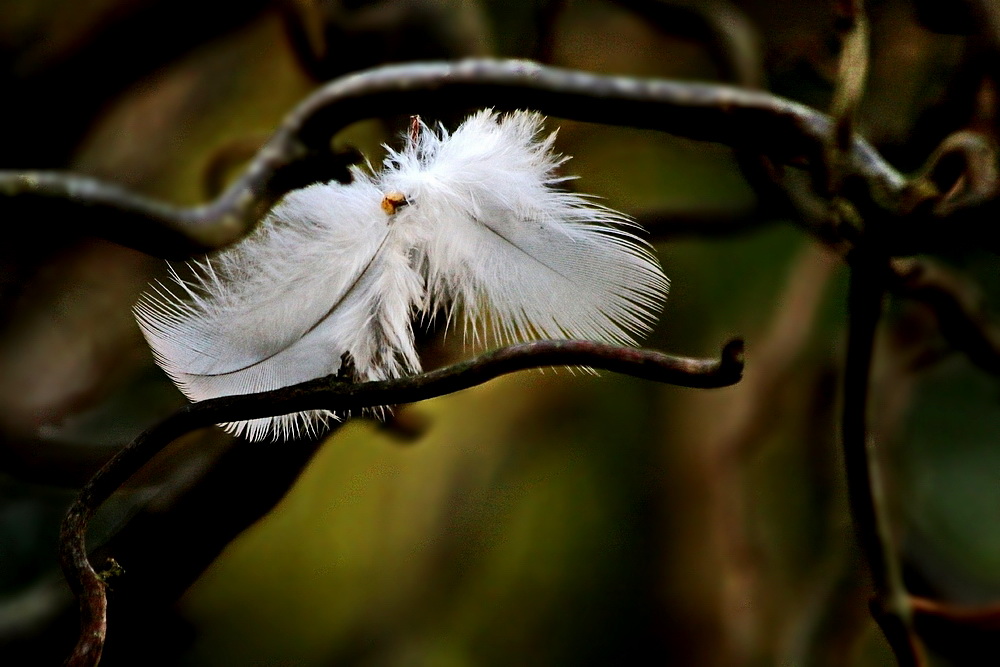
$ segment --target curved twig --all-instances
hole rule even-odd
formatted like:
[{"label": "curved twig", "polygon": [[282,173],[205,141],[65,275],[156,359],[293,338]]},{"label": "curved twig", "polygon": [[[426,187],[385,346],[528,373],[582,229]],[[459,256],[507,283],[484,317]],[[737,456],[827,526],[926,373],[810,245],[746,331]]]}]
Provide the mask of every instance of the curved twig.
[{"label": "curved twig", "polygon": [[931,201],[935,215],[946,216],[957,210],[972,207],[995,199],[1000,188],[997,167],[997,149],[994,141],[981,133],[971,130],[962,130],[948,135],[929,158],[919,174],[913,178],[911,192],[915,194],[923,192],[935,193]]},{"label": "curved twig", "polygon": [[738,383],[743,370],[743,342],[735,339],[724,346],[719,359],[677,357],[650,350],[633,349],[586,341],[545,341],[520,344],[502,348],[461,363],[419,375],[378,382],[348,383],[331,376],[268,392],[219,398],[188,405],[136,438],[101,469],[82,490],[63,521],[60,536],[60,557],[63,570],[80,603],[81,629],[79,640],[67,664],[76,667],[98,664],[106,635],[107,600],[104,581],[87,559],[86,530],[93,513],[124,482],[172,440],[195,429],[215,424],[316,409],[331,409],[342,413],[371,407],[413,402],[460,391],[512,372],[550,366],[583,366],[681,386],[710,389]]},{"label": "curved twig", "polygon": [[1000,632],[1000,604],[966,605],[914,595],[909,598],[915,616],[920,619],[966,626],[974,629],[992,633]]},{"label": "curved twig", "polygon": [[328,150],[312,150],[295,141],[286,139],[280,152],[266,147],[257,153],[251,165],[235,183],[210,203],[192,207],[182,207],[144,196],[118,185],[74,173],[46,171],[0,171],[0,218],[8,221],[17,217],[62,222],[75,233],[96,236],[160,257],[181,258],[225,246],[243,237],[285,192],[317,181],[348,180],[347,164],[357,159],[353,153],[333,153]]},{"label": "curved twig", "polygon": [[766,76],[764,72],[761,39],[748,17],[742,9],[728,0],[617,0],[616,4],[628,9],[667,34],[680,35],[704,45],[723,78],[747,88],[762,88]]},{"label": "curved twig", "polygon": [[[44,201],[69,207],[62,216],[102,237],[160,256],[184,256],[227,245],[241,238],[284,192],[307,182],[343,177],[343,161],[329,156],[329,138],[353,122],[389,114],[427,113],[489,105],[498,109],[532,108],[563,118],[659,130],[688,138],[721,143],[765,155],[777,164],[807,166],[817,178],[822,178],[825,143],[832,129],[830,117],[808,107],[769,93],[721,85],[600,75],[513,60],[471,59],[455,63],[441,62],[382,66],[335,80],[310,95],[293,110],[228,191],[209,204],[188,208],[173,206],[94,179],[62,173],[0,171],[0,215],[9,216],[14,203]],[[855,136],[844,158],[844,178],[859,186],[854,196],[894,212],[908,182],[865,141]],[[90,213],[83,224],[80,213]]]},{"label": "curved twig", "polygon": [[943,336],[953,348],[964,353],[970,361],[984,371],[996,375],[1000,375],[1000,326],[988,310],[982,295],[975,286],[941,264],[926,258],[901,258],[891,261],[892,274],[889,288],[896,294],[920,301],[933,311]]},{"label": "curved twig", "polygon": [[871,601],[872,612],[901,667],[919,667],[924,665],[921,648],[912,629],[912,614],[903,581],[900,563],[888,516],[877,456],[868,423],[869,390],[875,334],[881,317],[889,272],[888,261],[882,253],[866,248],[855,254],[851,268],[848,295],[848,344],[842,393],[841,420],[841,439],[850,511],[858,541],[869,567],[875,595]]},{"label": "curved twig", "polygon": [[841,28],[841,51],[831,107],[831,114],[834,120],[834,129],[829,139],[827,163],[828,169],[828,187],[831,194],[839,191],[841,179],[841,156],[850,150],[854,132],[856,111],[863,97],[868,70],[869,52],[869,28],[863,0],[840,0],[835,3]]}]

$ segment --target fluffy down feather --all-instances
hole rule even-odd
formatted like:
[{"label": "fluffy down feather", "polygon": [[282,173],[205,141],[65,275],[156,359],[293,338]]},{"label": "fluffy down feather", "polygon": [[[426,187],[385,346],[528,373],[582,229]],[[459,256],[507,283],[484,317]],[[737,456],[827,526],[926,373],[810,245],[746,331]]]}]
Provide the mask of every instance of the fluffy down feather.
[{"label": "fluffy down feather", "polygon": [[[470,117],[453,133],[421,124],[400,152],[390,149],[381,171],[373,174],[354,168],[352,184],[317,184],[288,194],[252,235],[234,247],[189,265],[190,278],[173,273],[173,288],[158,284],[143,296],[135,308],[138,322],[160,365],[191,400],[264,391],[339,372],[343,360],[349,360],[356,380],[384,379],[420,371],[411,325],[415,318],[444,312],[450,323],[461,312],[474,339],[490,338],[506,342],[535,338],[581,338],[627,344],[651,328],[669,285],[648,245],[633,234],[630,219],[583,196],[558,189],[566,179],[555,172],[566,159],[552,152],[555,134],[540,136],[542,116],[527,111],[501,116],[487,109]],[[317,431],[334,414],[311,412],[223,425],[248,439],[285,439]]]}]

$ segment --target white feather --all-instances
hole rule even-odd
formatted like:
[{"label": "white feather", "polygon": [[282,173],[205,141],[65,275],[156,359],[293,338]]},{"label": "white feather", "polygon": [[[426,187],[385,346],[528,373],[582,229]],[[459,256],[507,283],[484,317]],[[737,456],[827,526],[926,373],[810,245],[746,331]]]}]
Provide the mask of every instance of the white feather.
[{"label": "white feather", "polygon": [[[625,216],[557,186],[567,179],[555,171],[566,159],[551,152],[556,133],[540,138],[542,116],[525,111],[502,116],[483,110],[466,120],[453,134],[421,124],[401,152],[390,149],[381,172],[371,175],[355,168],[351,185],[318,184],[288,194],[253,234],[233,248],[191,265],[192,280],[173,275],[181,296],[160,285],[144,295],[136,307],[137,319],[160,365],[191,400],[274,389],[341,371],[341,360],[349,358],[356,380],[386,379],[421,370],[411,329],[414,317],[444,311],[451,322],[458,308],[477,340],[483,332],[506,342],[535,338],[580,338],[628,344],[650,328],[669,286],[649,246],[632,233],[632,222]],[[224,425],[231,431],[250,439],[287,438],[319,429],[333,413],[312,412]]]}]

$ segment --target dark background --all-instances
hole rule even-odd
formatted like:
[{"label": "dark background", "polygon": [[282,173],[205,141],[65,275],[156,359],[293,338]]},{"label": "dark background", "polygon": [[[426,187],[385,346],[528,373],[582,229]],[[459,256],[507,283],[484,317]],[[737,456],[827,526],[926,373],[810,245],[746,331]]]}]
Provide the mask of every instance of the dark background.
[{"label": "dark background", "polygon": [[[852,534],[837,443],[837,398],[844,353],[846,273],[843,262],[782,215],[762,214],[731,150],[651,132],[551,120],[577,188],[649,223],[672,288],[666,308],[646,346],[685,355],[712,355],[734,334],[748,341],[746,378],[735,388],[707,391],[660,386],[632,378],[551,372],[517,374],[469,391],[402,408],[386,427],[364,419],[346,425],[314,451],[314,443],[232,443],[217,430],[185,437],[134,479],[98,518],[91,544],[110,540],[127,574],[112,583],[107,665],[574,665],[601,664],[754,665],[884,665],[893,660],[867,609],[868,583]],[[825,111],[831,102],[839,47],[835,8],[825,2],[527,2],[424,0],[373,3],[308,1],[224,3],[138,0],[0,2],[0,169],[68,169],[107,179],[178,204],[212,198],[295,104],[325,79],[387,62],[489,55],[523,57],[595,72],[758,85]],[[0,663],[58,664],[75,638],[75,617],[55,557],[58,521],[80,484],[116,449],[184,401],[154,364],[129,311],[148,281],[165,274],[164,262],[34,217],[4,218],[0,256]],[[1000,599],[1000,383],[945,345],[930,311],[918,303],[895,298],[879,335],[874,383],[875,429],[911,592],[975,605]],[[871,68],[857,128],[903,171],[915,171],[947,133],[967,127],[995,134],[997,39],[977,2],[870,2]],[[994,253],[957,244],[937,257],[977,284],[990,304],[1000,300],[1000,266]],[[942,664],[976,664],[996,635],[934,626],[925,635]],[[392,108],[385,117],[357,124],[335,137],[334,146],[357,146],[374,164],[399,127]],[[429,338],[427,367],[469,354],[458,341]]]}]

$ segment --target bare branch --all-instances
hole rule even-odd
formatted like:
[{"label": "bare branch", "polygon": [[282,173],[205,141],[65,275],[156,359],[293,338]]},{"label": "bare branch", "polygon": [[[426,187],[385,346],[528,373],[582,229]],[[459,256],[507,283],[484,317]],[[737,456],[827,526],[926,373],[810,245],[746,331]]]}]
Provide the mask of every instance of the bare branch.
[{"label": "bare branch", "polygon": [[[819,164],[823,157],[822,145],[832,126],[828,117],[805,106],[771,94],[720,85],[608,76],[539,65],[531,62],[477,59],[451,63],[430,63],[384,66],[339,79],[321,88],[300,104],[287,118],[270,143],[275,151],[296,140],[309,147],[325,146],[331,135],[357,120],[384,115],[388,108],[399,114],[426,113],[489,105],[499,109],[532,108],[562,118],[660,130],[684,137],[755,149],[783,164]],[[906,181],[864,141],[855,137],[849,156],[850,173],[863,179],[871,192],[892,197]]]},{"label": "bare branch", "polygon": [[874,589],[872,612],[901,667],[918,667],[925,664],[920,647],[912,628],[912,613],[903,581],[897,549],[890,525],[876,451],[868,423],[869,390],[874,340],[878,322],[881,317],[888,269],[884,256],[868,248],[854,257],[851,269],[848,300],[849,314],[848,347],[843,388],[841,436],[849,503],[856,535],[869,567]]},{"label": "bare branch", "polygon": [[354,159],[353,153],[333,153],[328,150],[311,151],[295,141],[285,141],[280,155],[265,148],[258,152],[251,166],[234,185],[209,204],[188,208],[180,207],[147,197],[113,184],[77,174],[45,171],[0,171],[0,216],[8,222],[15,219],[56,221],[71,233],[102,237],[155,256],[168,257],[185,257],[229,244],[244,236],[284,192],[321,180],[348,180],[346,164]]},{"label": "bare branch", "polygon": [[854,117],[863,95],[867,76],[869,55],[868,50],[869,33],[868,22],[862,0],[839,0],[835,4],[840,17],[842,44],[834,93],[831,108],[831,114],[834,120],[834,129],[828,145],[829,185],[830,191],[836,193],[840,188],[842,156],[850,150],[854,132]]},{"label": "bare branch", "polygon": [[968,129],[948,135],[936,149],[918,175],[911,180],[910,194],[919,197],[921,193],[927,193],[933,205],[934,213],[939,216],[946,216],[957,210],[973,207],[995,199],[1000,188],[997,170],[997,150],[993,141],[980,133]]},{"label": "bare branch", "polygon": [[962,665],[991,664],[996,662],[998,657],[997,637],[1000,632],[1000,604],[995,603],[979,604],[965,604],[936,600],[918,596],[911,596],[915,624],[923,640],[934,649],[942,664]]},{"label": "bare branch", "polygon": [[[531,108],[563,118],[659,130],[694,139],[715,142],[768,156],[774,163],[805,166],[819,178],[824,162],[824,145],[832,130],[829,116],[773,94],[719,85],[608,76],[544,66],[526,61],[476,59],[452,63],[443,62],[384,66],[341,78],[318,89],[295,108],[234,184],[215,201],[187,209],[146,198],[119,187],[80,176],[48,172],[0,172],[0,216],[35,214],[35,208],[18,208],[18,204],[58,206],[58,214],[47,218],[71,220],[74,228],[161,256],[182,256],[224,246],[241,238],[284,192],[311,182],[344,177],[344,160],[329,154],[329,139],[339,131],[357,120],[394,114],[433,113],[471,107],[490,106],[500,109]],[[864,140],[854,137],[844,159],[844,178],[858,186],[857,198],[894,211],[907,182]]]},{"label": "bare branch", "polygon": [[1000,604],[972,605],[965,605],[936,600],[918,596],[911,596],[910,600],[914,613],[918,618],[938,620],[956,625],[962,625],[993,633],[1000,631]]},{"label": "bare branch", "polygon": [[583,366],[681,386],[700,388],[724,387],[739,382],[743,367],[743,343],[735,339],[724,346],[719,359],[688,358],[586,341],[541,341],[505,347],[461,363],[419,375],[378,382],[348,383],[331,376],[268,392],[219,398],[188,405],[135,439],[101,469],[83,489],[62,522],[60,556],[63,569],[81,607],[81,636],[67,664],[76,667],[98,664],[106,635],[107,600],[104,582],[87,559],[86,528],[96,509],[134,473],[172,440],[195,429],[215,424],[316,409],[328,409],[343,413],[377,406],[414,402],[459,391],[520,370],[553,366]]},{"label": "bare branch", "polygon": [[928,259],[905,258],[894,260],[891,265],[893,274],[890,287],[896,294],[921,301],[933,311],[943,336],[956,349],[965,353],[971,361],[984,371],[1000,376],[1000,326],[987,311],[982,294],[970,283],[940,264]]},{"label": "bare branch", "polygon": [[685,36],[704,45],[725,79],[747,88],[761,88],[764,82],[763,51],[760,38],[749,18],[740,7],[726,0],[617,0],[617,4],[626,7],[668,34]]}]

